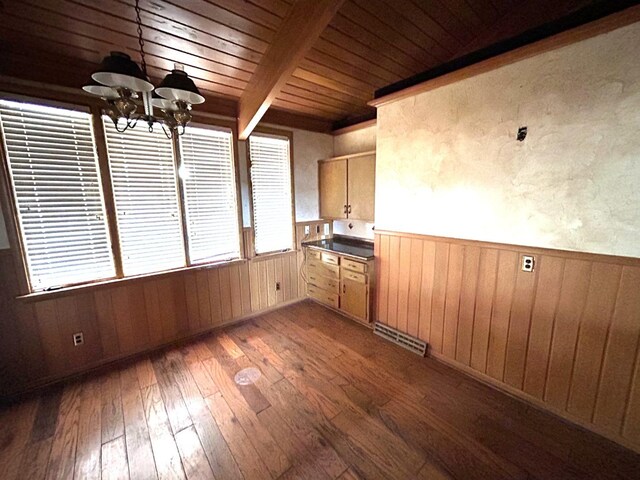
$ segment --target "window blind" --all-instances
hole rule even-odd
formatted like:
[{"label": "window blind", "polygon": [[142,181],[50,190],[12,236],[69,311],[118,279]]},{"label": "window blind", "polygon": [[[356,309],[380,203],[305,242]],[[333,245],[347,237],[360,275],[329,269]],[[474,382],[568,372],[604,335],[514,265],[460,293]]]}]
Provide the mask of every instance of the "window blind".
[{"label": "window blind", "polygon": [[233,161],[232,134],[230,130],[218,130],[189,127],[184,135],[180,136],[181,164],[180,175],[184,184],[185,207],[189,242],[189,251],[191,264],[239,258],[240,250],[235,174]]},{"label": "window blind", "polygon": [[115,272],[101,190],[90,115],[82,112],[0,100],[0,119],[20,228],[32,291],[114,277]]},{"label": "window blind", "polygon": [[263,135],[251,135],[249,139],[250,159],[251,163],[250,172],[252,188],[253,214],[255,242],[255,250],[257,254],[286,250],[292,248],[293,229],[292,206],[292,195],[289,142],[288,138]]},{"label": "window blind", "polygon": [[167,139],[162,130],[157,127],[152,134],[142,125],[122,133],[117,132],[111,120],[105,117],[104,122],[107,147],[116,211],[124,275],[134,275],[160,271],[185,266],[186,262],[178,197],[175,167],[171,140]]}]

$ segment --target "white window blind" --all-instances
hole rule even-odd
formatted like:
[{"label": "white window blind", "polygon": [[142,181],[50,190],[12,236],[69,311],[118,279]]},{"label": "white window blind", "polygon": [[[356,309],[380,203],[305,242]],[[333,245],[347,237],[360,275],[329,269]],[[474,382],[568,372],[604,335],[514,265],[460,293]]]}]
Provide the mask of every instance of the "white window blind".
[{"label": "white window blind", "polygon": [[184,135],[180,136],[181,164],[180,175],[184,183],[185,206],[189,244],[190,260],[192,264],[240,258],[240,245],[238,221],[235,173],[234,169],[231,131],[189,127]]},{"label": "white window blind", "polygon": [[110,119],[105,117],[104,121],[108,154],[116,209],[119,237],[122,255],[123,270],[125,275],[134,275],[160,271],[185,266],[185,255],[172,146],[171,142],[158,127],[151,134],[142,123],[134,129],[122,133],[118,133]]},{"label": "white window blind", "polygon": [[255,242],[255,250],[257,254],[286,250],[292,248],[293,231],[292,204],[292,195],[289,142],[288,138],[263,135],[250,135],[249,142],[251,167],[250,172],[252,188],[253,214]]},{"label": "white window blind", "polygon": [[115,273],[102,197],[90,115],[82,112],[0,100],[0,120],[7,156],[31,286],[33,291],[113,277]]}]

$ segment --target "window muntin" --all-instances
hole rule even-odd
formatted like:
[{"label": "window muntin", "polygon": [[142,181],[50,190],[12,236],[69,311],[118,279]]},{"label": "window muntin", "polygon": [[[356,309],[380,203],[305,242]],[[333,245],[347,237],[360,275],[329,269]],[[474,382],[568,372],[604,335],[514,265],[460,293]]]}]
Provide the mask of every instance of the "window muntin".
[{"label": "window muntin", "polygon": [[253,215],[256,254],[261,254],[287,250],[293,248],[293,223],[292,200],[291,165],[289,139],[285,137],[262,134],[254,134],[249,137],[250,173],[252,191]]},{"label": "window muntin", "polygon": [[31,289],[37,291],[114,277],[115,271],[101,189],[90,114],[71,110],[0,100],[0,119],[12,186]]}]

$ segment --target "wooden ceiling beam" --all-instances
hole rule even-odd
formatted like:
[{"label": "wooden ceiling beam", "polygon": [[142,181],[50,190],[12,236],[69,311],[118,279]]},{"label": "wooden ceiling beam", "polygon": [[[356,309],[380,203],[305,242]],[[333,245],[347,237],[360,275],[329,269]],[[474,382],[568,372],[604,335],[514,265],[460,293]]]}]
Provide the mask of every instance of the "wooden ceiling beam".
[{"label": "wooden ceiling beam", "polygon": [[291,9],[288,16],[284,20],[273,41],[258,65],[240,99],[238,125],[240,139],[246,139],[263,116],[306,54],[312,47],[345,0],[299,0]]}]

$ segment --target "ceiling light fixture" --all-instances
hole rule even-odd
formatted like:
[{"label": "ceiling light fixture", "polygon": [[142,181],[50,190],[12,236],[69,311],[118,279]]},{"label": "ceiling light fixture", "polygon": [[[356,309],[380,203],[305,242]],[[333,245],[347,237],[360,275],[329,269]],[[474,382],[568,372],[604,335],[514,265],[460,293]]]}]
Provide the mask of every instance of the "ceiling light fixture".
[{"label": "ceiling light fixture", "polygon": [[[92,73],[90,82],[82,88],[87,92],[100,97],[108,104],[102,111],[114,122],[116,130],[121,133],[136,126],[139,120],[145,121],[151,133],[155,122],[160,124],[166,136],[170,139],[174,131],[179,135],[184,134],[186,125],[192,120],[191,109],[193,105],[203,103],[205,100],[194,83],[185,72],[182,64],[175,63],[174,68],[155,89],[147,74],[139,1],[135,0],[135,6],[141,68],[125,53],[113,51],[103,59],[97,70]],[[144,108],[144,114],[137,113],[140,98]],[[154,116],[153,111],[154,106],[163,113],[160,117]]]}]

